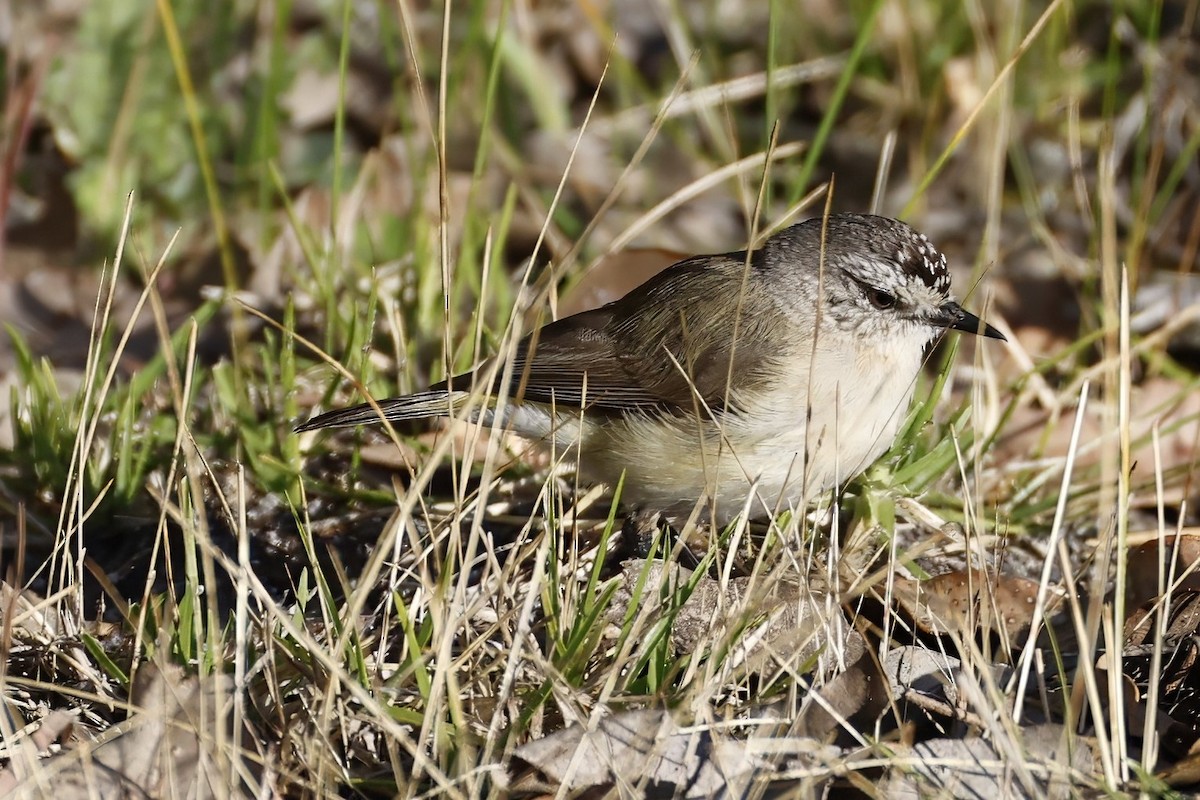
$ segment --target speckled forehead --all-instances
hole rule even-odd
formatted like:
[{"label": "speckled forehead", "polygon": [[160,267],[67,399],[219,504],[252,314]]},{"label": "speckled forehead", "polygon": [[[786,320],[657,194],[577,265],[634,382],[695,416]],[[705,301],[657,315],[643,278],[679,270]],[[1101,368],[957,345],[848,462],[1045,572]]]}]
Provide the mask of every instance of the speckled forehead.
[{"label": "speckled forehead", "polygon": [[919,281],[932,290],[943,295],[948,294],[950,289],[950,275],[946,258],[923,234],[913,231],[911,236],[903,237],[892,255],[905,276],[910,280]]},{"label": "speckled forehead", "polygon": [[843,264],[858,277],[874,286],[894,291],[906,286],[924,286],[932,295],[946,297],[950,291],[950,274],[945,256],[922,234],[904,225],[868,242],[867,250],[852,252]]}]

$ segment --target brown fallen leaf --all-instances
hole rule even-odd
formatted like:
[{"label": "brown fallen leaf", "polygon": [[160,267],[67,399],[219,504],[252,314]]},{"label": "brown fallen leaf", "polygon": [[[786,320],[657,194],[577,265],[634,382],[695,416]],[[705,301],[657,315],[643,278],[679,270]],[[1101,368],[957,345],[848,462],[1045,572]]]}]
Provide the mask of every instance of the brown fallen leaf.
[{"label": "brown fallen leaf", "polygon": [[[956,570],[926,580],[896,579],[894,595],[898,603],[922,631],[939,635],[951,633],[966,637],[973,636],[980,630],[990,631],[1001,635],[1008,650],[1021,647],[1032,623],[1039,585],[1036,581],[1012,575],[992,575],[980,570]],[[1052,615],[1066,594],[1052,586],[1047,597],[1046,616]]]},{"label": "brown fallen leaf", "polygon": [[[1154,727],[1160,740],[1164,757],[1185,757],[1200,741],[1200,695],[1195,688],[1200,684],[1200,590],[1187,590],[1172,594],[1165,630],[1158,639],[1159,613],[1168,606],[1159,598],[1149,600],[1131,614],[1125,624],[1121,667],[1123,674],[1137,689],[1136,703],[1130,704],[1133,732],[1141,733],[1140,720],[1145,720],[1145,698],[1150,691],[1157,691],[1157,721]],[[1112,660],[1105,653],[1097,659],[1098,670],[1109,666]],[[1160,653],[1157,666],[1154,659],[1156,649]]]},{"label": "brown fallen leaf", "polygon": [[[812,690],[799,711],[791,732],[795,735],[824,741],[833,734],[840,733],[848,734],[843,744],[851,745],[858,731],[873,729],[875,720],[888,707],[890,696],[873,658],[868,657],[864,652],[859,658],[820,687]],[[843,730],[843,720],[848,721],[850,730]]]},{"label": "brown fallen leaf", "polygon": [[1171,787],[1190,787],[1200,784],[1200,752],[1191,752],[1183,759],[1158,772],[1157,777]]},{"label": "brown fallen leaf", "polygon": [[1128,606],[1140,606],[1150,600],[1159,596],[1166,587],[1160,587],[1160,569],[1165,580],[1173,591],[1200,590],[1200,535],[1189,533],[1178,535],[1173,533],[1164,537],[1161,549],[1157,536],[1134,546],[1129,551],[1127,572],[1126,597]]}]

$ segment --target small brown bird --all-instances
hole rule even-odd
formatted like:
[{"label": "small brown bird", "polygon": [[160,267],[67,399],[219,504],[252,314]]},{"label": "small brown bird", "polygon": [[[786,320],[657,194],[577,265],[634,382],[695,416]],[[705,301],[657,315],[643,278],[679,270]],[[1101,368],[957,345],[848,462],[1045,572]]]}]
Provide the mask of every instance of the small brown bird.
[{"label": "small brown bird", "polygon": [[[1004,335],[952,301],[946,258],[922,235],[903,222],[879,216],[840,214],[801,222],[771,237],[758,251],[691,257],[670,267],[614,303],[552,322],[521,341],[515,354],[510,394],[469,413],[489,425],[499,413],[502,426],[578,459],[583,477],[613,485],[624,474],[624,502],[679,520],[703,502],[711,520],[721,526],[745,510],[751,517],[802,506],[821,492],[852,478],[889,448],[906,414],[926,345],[948,328],[1003,340]],[[418,393],[379,402],[383,416],[392,421],[451,415],[465,408],[469,390],[489,374],[488,364]],[[366,404],[321,414],[296,429],[302,431],[379,421],[378,412]]]}]

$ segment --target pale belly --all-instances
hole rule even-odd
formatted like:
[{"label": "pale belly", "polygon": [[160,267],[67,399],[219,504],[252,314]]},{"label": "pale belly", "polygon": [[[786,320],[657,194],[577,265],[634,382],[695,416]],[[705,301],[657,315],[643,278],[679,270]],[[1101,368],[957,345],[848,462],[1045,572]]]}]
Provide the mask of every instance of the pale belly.
[{"label": "pale belly", "polygon": [[576,442],[582,444],[579,462],[585,477],[615,486],[624,472],[624,504],[663,512],[680,522],[702,501],[702,516],[722,525],[746,509],[751,517],[765,517],[785,510],[803,508],[827,490],[856,476],[890,447],[906,415],[919,367],[920,353],[903,360],[890,353],[892,370],[871,369],[881,356],[877,352],[841,364],[815,364],[814,374],[826,377],[810,385],[806,379],[792,380],[779,387],[747,414],[725,416],[719,424],[694,418],[633,416],[559,427],[555,440],[561,453]]}]

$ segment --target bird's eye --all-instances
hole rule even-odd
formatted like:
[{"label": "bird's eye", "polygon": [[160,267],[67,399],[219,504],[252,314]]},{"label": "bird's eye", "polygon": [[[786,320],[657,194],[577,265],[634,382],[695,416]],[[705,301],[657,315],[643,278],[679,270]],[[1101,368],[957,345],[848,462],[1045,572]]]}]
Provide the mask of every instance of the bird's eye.
[{"label": "bird's eye", "polygon": [[873,288],[867,289],[867,297],[870,303],[877,309],[884,310],[893,308],[896,304],[896,297],[889,293],[879,289]]}]

